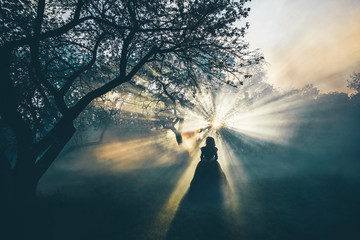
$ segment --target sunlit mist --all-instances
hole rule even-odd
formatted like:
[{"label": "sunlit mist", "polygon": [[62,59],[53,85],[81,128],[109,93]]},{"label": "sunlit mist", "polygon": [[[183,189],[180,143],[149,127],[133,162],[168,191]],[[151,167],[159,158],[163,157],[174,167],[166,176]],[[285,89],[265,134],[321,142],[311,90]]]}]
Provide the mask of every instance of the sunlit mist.
[{"label": "sunlit mist", "polygon": [[[226,206],[229,217],[235,213],[239,216],[235,217],[240,225],[243,220],[241,217],[241,199],[238,198],[239,194],[238,190],[247,185],[247,174],[244,169],[242,163],[242,159],[233,152],[231,140],[225,137],[226,132],[232,133],[245,144],[256,141],[261,142],[268,142],[276,144],[287,145],[291,140],[297,129],[298,124],[302,122],[302,115],[308,104],[308,99],[299,92],[287,93],[280,93],[275,91],[271,91],[267,94],[259,95],[256,93],[261,87],[251,87],[238,90],[228,86],[224,86],[215,94],[204,89],[194,100],[197,104],[195,108],[186,111],[183,132],[184,141],[183,148],[189,151],[190,161],[187,167],[179,178],[177,183],[167,202],[159,213],[154,222],[154,226],[149,229],[158,229],[158,226],[163,226],[163,232],[154,234],[160,239],[164,237],[175,215],[181,200],[184,196],[188,189],[195,170],[195,167],[199,160],[200,153],[199,149],[203,145],[206,137],[211,136],[215,137],[217,146],[219,150],[219,162],[226,176],[231,189],[232,195],[225,198],[228,199]],[[258,101],[253,101],[255,97]]]},{"label": "sunlit mist", "polygon": [[214,130],[219,130],[222,126],[223,125],[221,121],[217,119],[214,119],[210,124],[212,128],[216,129]]},{"label": "sunlit mist", "polygon": [[[96,163],[90,164],[88,158],[77,160],[77,166],[67,164],[67,168],[74,170],[82,167],[94,172],[117,174],[123,174],[151,169],[171,168],[168,173],[172,180],[172,188],[153,219],[150,225],[146,226],[143,238],[160,239],[165,239],[178,212],[182,201],[187,194],[200,158],[200,149],[205,143],[205,139],[209,136],[214,137],[218,151],[218,162],[226,178],[227,188],[222,189],[225,201],[223,203],[224,215],[230,225],[240,227],[246,221],[243,216],[242,189],[246,189],[249,183],[248,174],[244,166],[247,159],[238,153],[248,146],[267,143],[282,146],[291,145],[291,142],[304,118],[304,113],[308,106],[312,96],[303,91],[279,92],[267,84],[262,82],[263,75],[259,74],[241,88],[224,85],[212,90],[200,88],[198,94],[190,101],[194,102],[194,108],[182,108],[184,120],[182,128],[182,144],[178,145],[174,133],[168,129],[158,129],[150,127],[152,121],[158,121],[153,115],[143,113],[143,107],[135,105],[131,95],[121,95],[115,92],[108,96],[107,108],[117,108],[119,104],[123,106],[122,114],[131,118],[132,114],[140,114],[141,121],[148,121],[150,125],[137,128],[125,128],[113,129],[107,132],[106,139],[103,143],[90,149]],[[254,170],[252,176],[260,175]],[[168,117],[172,117],[170,113],[166,113]],[[164,176],[155,176],[159,178]]]},{"label": "sunlit mist", "polygon": [[[116,93],[110,94],[109,107],[123,104],[121,115],[129,122],[112,126],[106,131],[103,142],[77,152],[69,152],[56,166],[61,175],[54,180],[43,182],[42,188],[51,192],[51,188],[45,185],[52,181],[51,185],[63,186],[67,178],[69,189],[75,182],[68,175],[86,172],[74,179],[85,179],[87,189],[73,188],[72,196],[79,196],[89,190],[92,197],[103,198],[102,192],[115,196],[113,201],[128,208],[134,208],[132,213],[139,219],[141,230],[137,239],[176,239],[178,233],[173,230],[183,231],[184,220],[187,224],[189,216],[195,218],[202,215],[220,217],[222,223],[233,230],[238,229],[235,240],[241,235],[243,229],[251,231],[255,222],[261,226],[267,226],[269,219],[280,214],[278,209],[281,204],[290,204],[283,212],[292,216],[294,203],[284,197],[301,201],[303,191],[313,191],[312,196],[329,184],[328,192],[334,188],[328,182],[339,184],[344,176],[343,171],[349,171],[349,176],[358,176],[359,163],[355,150],[360,138],[354,130],[360,115],[348,111],[357,107],[346,94],[319,95],[315,88],[308,86],[300,90],[281,92],[263,81],[265,75],[258,73],[240,88],[224,85],[211,89],[201,88],[196,96],[191,99],[194,107],[181,109],[184,120],[181,130],[182,144],[178,144],[175,133],[169,129],[158,127],[156,116],[144,114],[141,106],[135,104],[131,96],[121,96]],[[189,197],[200,161],[201,148],[209,136],[214,137],[218,153],[218,162],[227,184],[219,187],[223,200],[211,205],[189,205]],[[320,194],[316,197],[328,202],[331,195]],[[340,178],[333,178],[330,171],[342,174]],[[262,239],[268,232],[261,232],[261,237],[243,239]],[[131,123],[135,116],[139,116],[138,123]],[[315,178],[307,177],[313,170]],[[114,215],[114,221],[123,216]],[[283,224],[283,218],[278,218],[279,224]],[[339,104],[336,112],[331,108]],[[124,222],[133,221],[126,216]],[[351,166],[344,167],[347,162],[351,162]],[[325,205],[320,201],[317,207]],[[294,221],[294,226],[298,226],[298,221]],[[351,132],[352,138],[346,141]],[[170,111],[166,116],[172,118]],[[113,214],[112,205],[109,211]],[[321,216],[316,219],[324,220]]]}]

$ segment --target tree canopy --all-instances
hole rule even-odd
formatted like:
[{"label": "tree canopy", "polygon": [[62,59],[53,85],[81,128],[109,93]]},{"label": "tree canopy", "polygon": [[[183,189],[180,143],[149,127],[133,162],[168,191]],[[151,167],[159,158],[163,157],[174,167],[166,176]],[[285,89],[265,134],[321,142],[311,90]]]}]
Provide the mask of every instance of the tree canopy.
[{"label": "tree canopy", "polygon": [[[202,73],[209,77],[201,80],[210,84],[214,81],[224,81],[226,74],[231,75],[231,84],[235,85],[241,81],[242,67],[260,62],[262,57],[250,52],[247,44],[243,39],[248,23],[241,27],[236,22],[247,17],[250,9],[245,6],[246,1],[224,0],[149,0],[72,0],[2,1],[0,7],[1,20],[0,61],[1,66],[0,75],[0,119],[2,128],[6,129],[4,137],[13,143],[15,154],[11,155],[2,146],[0,154],[2,170],[11,176],[4,181],[15,189],[15,194],[33,191],[39,179],[55,159],[75,132],[74,121],[92,101],[124,83],[132,81],[143,71],[145,66],[168,67],[174,63],[179,70],[172,73],[164,72],[159,82],[165,92],[164,86],[196,86]],[[176,96],[181,96],[179,91]]]}]

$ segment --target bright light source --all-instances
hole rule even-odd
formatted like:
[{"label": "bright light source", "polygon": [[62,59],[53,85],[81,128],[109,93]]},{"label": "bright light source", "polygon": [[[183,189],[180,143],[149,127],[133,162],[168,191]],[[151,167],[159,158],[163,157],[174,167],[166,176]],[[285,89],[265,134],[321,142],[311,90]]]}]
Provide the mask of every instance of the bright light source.
[{"label": "bright light source", "polygon": [[222,123],[218,120],[216,119],[211,122],[211,127],[216,130],[220,129],[222,127]]}]

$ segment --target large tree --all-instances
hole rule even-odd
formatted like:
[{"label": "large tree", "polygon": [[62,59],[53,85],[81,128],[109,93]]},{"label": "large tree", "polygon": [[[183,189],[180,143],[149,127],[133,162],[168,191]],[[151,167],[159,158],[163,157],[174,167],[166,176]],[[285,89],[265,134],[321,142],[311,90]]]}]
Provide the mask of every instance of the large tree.
[{"label": "large tree", "polygon": [[[2,145],[0,150],[2,199],[7,203],[21,204],[35,194],[37,183],[75,132],[74,121],[92,101],[122,84],[131,81],[145,65],[151,62],[161,62],[176,58],[190,72],[195,68],[207,72],[228,73],[236,78],[242,65],[257,62],[260,58],[250,58],[247,47],[242,38],[247,27],[237,27],[235,23],[248,15],[249,8],[243,7],[246,1],[222,0],[84,0],[42,0],[36,1],[25,0],[16,2],[8,1],[1,1],[0,9],[1,17],[0,27],[2,32],[0,44],[0,110],[2,133],[14,150],[11,154]],[[188,77],[186,81],[197,81]]]}]

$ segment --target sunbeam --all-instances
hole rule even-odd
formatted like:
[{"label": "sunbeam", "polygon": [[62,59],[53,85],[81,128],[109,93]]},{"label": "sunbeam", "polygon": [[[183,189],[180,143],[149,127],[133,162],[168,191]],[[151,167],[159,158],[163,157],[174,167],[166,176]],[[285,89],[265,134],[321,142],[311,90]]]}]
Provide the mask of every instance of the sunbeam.
[{"label": "sunbeam", "polygon": [[[93,148],[92,152],[96,160],[96,166],[102,166],[103,171],[109,171],[115,173],[123,173],[146,169],[158,169],[162,167],[171,167],[168,178],[173,182],[172,190],[168,192],[167,198],[159,209],[151,224],[147,226],[143,238],[160,239],[165,239],[180,206],[188,191],[200,158],[200,149],[204,144],[206,137],[211,136],[215,138],[219,156],[218,161],[225,175],[227,188],[222,191],[224,200],[222,204],[225,211],[226,220],[230,225],[240,227],[244,225],[245,219],[243,215],[242,196],[243,190],[248,188],[248,173],[244,167],[246,160],[241,157],[242,149],[247,145],[254,147],[257,143],[261,144],[265,142],[273,144],[286,145],[290,144],[292,138],[296,133],[297,127],[303,119],[304,110],[308,107],[308,98],[299,91],[283,94],[274,90],[270,91],[260,84],[237,89],[225,86],[214,93],[204,89],[193,99],[194,107],[181,109],[184,119],[181,127],[182,145],[178,146],[173,130],[160,131],[156,129],[143,130],[146,128],[139,128],[138,134],[132,130],[128,135],[125,129],[115,130],[108,133],[107,142]],[[123,109],[130,118],[132,113],[139,113],[143,121],[160,121],[152,115],[141,114],[140,107],[131,107]],[[179,158],[184,163],[179,165],[180,173],[172,176],[174,169],[179,163]],[[166,117],[174,117],[169,113],[165,113]],[[91,168],[91,164],[83,164]],[[182,153],[187,152],[186,158]]]},{"label": "sunbeam", "polygon": [[[155,219],[147,234],[154,235],[156,239],[164,239],[182,200],[188,189],[200,155],[200,148],[207,136],[214,136],[219,150],[219,162],[223,169],[231,191],[225,196],[226,213],[229,220],[238,222],[232,224],[240,226],[244,220],[241,213],[241,191],[247,184],[247,174],[244,169],[242,159],[235,153],[233,148],[236,142],[229,144],[229,139],[225,140],[223,135],[229,132],[241,139],[242,144],[250,144],[254,142],[267,142],[284,145],[288,144],[295,132],[298,124],[302,121],[302,115],[308,104],[307,98],[299,92],[294,92],[290,94],[282,94],[274,91],[260,96],[255,92],[261,89],[261,86],[247,88],[242,92],[224,86],[216,95],[210,92],[202,91],[194,100],[197,104],[195,108],[185,110],[185,120],[183,126],[183,146],[190,153],[190,162],[178,180],[173,191]],[[256,96],[257,101],[253,101]],[[154,233],[153,229],[158,229]]]},{"label": "sunbeam", "polygon": [[[209,134],[199,133],[191,138],[188,142],[191,141],[193,144],[195,146],[191,149],[189,163],[185,170],[180,177],[177,182],[173,191],[170,195],[169,198],[158,214],[149,230],[146,234],[147,237],[151,236],[152,239],[165,239],[167,233],[169,229],[175,215],[178,209],[180,203],[187,191],[189,187],[191,181],[194,174],[197,163],[197,159],[199,158],[200,152],[199,146],[204,143],[204,139]],[[201,138],[197,136],[201,134]]]},{"label": "sunbeam", "polygon": [[0,188],[1,225],[0,239],[87,239],[106,240],[125,239],[148,240],[232,240],[319,239],[336,240],[360,239],[359,221],[360,204],[360,0],[282,0],[278,1],[218,0],[160,0],[156,1],[134,0],[80,0],[50,1],[23,0],[19,1],[0,1],[0,28],[3,32],[0,42]]},{"label": "sunbeam", "polygon": [[95,155],[100,163],[101,164],[110,166],[111,171],[128,171],[141,168],[161,166],[172,164],[177,160],[173,158],[173,153],[176,149],[169,151],[174,145],[169,141],[164,140],[166,136],[158,137],[153,136],[147,137],[140,137],[136,139],[123,141],[123,140],[112,141],[112,142],[105,144],[94,149]]}]

